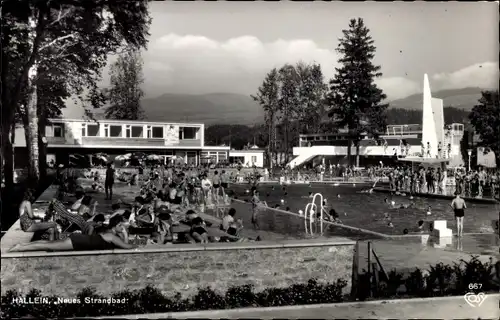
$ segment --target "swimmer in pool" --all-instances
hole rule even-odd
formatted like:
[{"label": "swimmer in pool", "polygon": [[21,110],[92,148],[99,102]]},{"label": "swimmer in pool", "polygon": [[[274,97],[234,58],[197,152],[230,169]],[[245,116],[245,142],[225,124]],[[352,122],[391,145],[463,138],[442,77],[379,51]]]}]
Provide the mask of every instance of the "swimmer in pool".
[{"label": "swimmer in pool", "polygon": [[395,208],[396,204],[396,202],[392,200],[390,202],[388,198],[385,198],[384,200],[384,204],[385,202],[388,206],[389,205],[390,208]]},{"label": "swimmer in pool", "polygon": [[389,202],[388,198],[385,198],[384,201],[387,204],[393,209],[406,209],[411,208],[415,205],[413,204],[415,203],[411,202],[407,204],[399,204],[398,206],[394,200],[390,201]]},{"label": "swimmer in pool", "polygon": [[339,218],[339,214],[337,213],[335,209],[331,208],[328,213],[324,212],[329,220],[332,222],[341,224],[342,222]]},{"label": "swimmer in pool", "polygon": [[418,230],[421,232],[423,232],[424,225],[424,221],[423,220],[419,220],[418,223]]}]

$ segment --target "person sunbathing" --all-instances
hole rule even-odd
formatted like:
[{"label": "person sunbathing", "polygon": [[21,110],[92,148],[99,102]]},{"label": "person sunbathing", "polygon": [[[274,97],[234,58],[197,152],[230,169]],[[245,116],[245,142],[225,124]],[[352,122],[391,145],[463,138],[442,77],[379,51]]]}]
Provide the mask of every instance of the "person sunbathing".
[{"label": "person sunbathing", "polygon": [[132,249],[137,247],[135,246],[124,242],[117,234],[121,232],[123,220],[119,217],[115,217],[110,222],[108,226],[91,235],[79,233],[73,233],[67,238],[63,240],[50,241],[42,240],[24,244],[18,244],[9,250],[11,252],[42,251],[70,251],[111,250],[116,248],[125,249]]},{"label": "person sunbathing", "polygon": [[94,216],[95,214],[98,203],[97,201],[92,202],[92,197],[87,195],[85,196],[84,196],[81,202],[81,204],[77,211],[77,213],[87,220]]},{"label": "person sunbathing", "polygon": [[156,218],[155,225],[156,230],[153,232],[152,237],[157,240],[155,241],[160,244],[165,244],[166,241],[170,241],[173,239],[172,232],[172,218],[169,211],[166,207],[161,207],[157,212],[158,214]]},{"label": "person sunbathing", "polygon": [[202,243],[208,243],[209,241],[208,237],[208,233],[205,227],[206,227],[202,218],[201,217],[197,217],[192,220],[192,226],[189,235],[192,238],[187,240],[191,243],[195,242]]},{"label": "person sunbathing", "polygon": [[79,190],[75,192],[75,196],[77,200],[73,203],[70,209],[73,211],[77,212],[82,204],[82,202],[85,196],[85,192]]},{"label": "person sunbathing", "polygon": [[105,216],[102,214],[97,214],[91,218],[87,221],[88,225],[87,233],[90,234],[88,235],[94,234],[95,230],[97,230],[103,226],[105,221]]},{"label": "person sunbathing", "polygon": [[43,218],[35,216],[33,212],[32,206],[32,202],[35,200],[30,189],[24,193],[24,198],[19,207],[20,223],[21,229],[25,232],[33,232],[48,231],[52,230],[54,233],[58,225],[54,222],[43,221]]}]

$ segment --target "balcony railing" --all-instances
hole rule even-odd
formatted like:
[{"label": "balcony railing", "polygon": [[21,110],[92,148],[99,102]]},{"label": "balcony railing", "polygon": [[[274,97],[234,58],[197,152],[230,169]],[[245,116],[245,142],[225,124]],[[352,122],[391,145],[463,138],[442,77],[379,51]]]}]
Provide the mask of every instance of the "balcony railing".
[{"label": "balcony railing", "polygon": [[115,145],[134,146],[132,145],[151,146],[165,146],[165,139],[147,138],[131,138],[109,137],[82,137],[82,143],[85,144],[105,145],[106,146]]},{"label": "balcony railing", "polygon": [[202,147],[201,139],[186,140],[173,140],[166,138],[133,138],[111,137],[82,137],[82,144],[87,145],[112,146],[110,145],[137,146],[163,146],[167,147],[171,146],[188,147]]}]

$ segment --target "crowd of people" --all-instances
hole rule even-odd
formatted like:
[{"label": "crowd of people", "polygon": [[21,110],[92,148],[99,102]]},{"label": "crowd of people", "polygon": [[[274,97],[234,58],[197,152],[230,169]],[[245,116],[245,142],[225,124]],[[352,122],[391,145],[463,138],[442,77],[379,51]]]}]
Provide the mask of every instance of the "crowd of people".
[{"label": "crowd of people", "polygon": [[384,179],[388,181],[390,190],[412,193],[422,193],[445,194],[451,195],[458,192],[461,196],[482,198],[486,196],[493,198],[500,198],[500,170],[481,168],[467,172],[465,169],[449,169],[445,171],[440,168],[427,167],[429,168],[420,167],[415,171],[409,166],[388,167],[380,166],[378,167],[372,167],[367,169],[367,175],[371,180]]},{"label": "crowd of people", "polygon": [[[144,168],[138,168],[137,172],[128,176],[127,184],[140,186],[139,191],[133,202],[129,203],[119,200],[113,203],[109,212],[98,212],[98,202],[93,199],[92,194],[104,191],[107,200],[113,200],[114,181],[122,176],[110,163],[102,180],[98,172],[88,173],[87,178],[91,180],[91,187],[86,189],[71,176],[59,176],[61,187],[58,197],[50,203],[43,217],[36,216],[31,206],[34,199],[30,191],[26,192],[25,199],[19,208],[21,229],[26,232],[34,232],[40,240],[16,245],[11,251],[101,250],[117,248],[127,249],[136,248],[138,244],[200,243],[217,242],[252,241],[261,239],[246,239],[240,235],[243,225],[242,220],[236,218],[236,210],[230,207],[230,201],[227,192],[230,181],[236,179],[235,174],[215,171],[209,176],[208,170],[198,167],[173,167],[153,166],[146,175]],[[218,206],[227,209],[215,220],[203,214],[207,207],[212,207],[219,216]],[[61,203],[69,198],[75,199],[69,203]]]}]

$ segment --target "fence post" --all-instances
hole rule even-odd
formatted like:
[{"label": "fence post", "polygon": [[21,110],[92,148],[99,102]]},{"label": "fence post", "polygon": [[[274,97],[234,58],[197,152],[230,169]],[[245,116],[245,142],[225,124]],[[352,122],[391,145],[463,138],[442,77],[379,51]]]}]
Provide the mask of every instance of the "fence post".
[{"label": "fence post", "polygon": [[367,260],[368,258],[367,269],[367,274],[369,283],[370,293],[370,298],[372,295],[372,283],[371,264],[371,252],[372,250],[371,241],[368,241],[367,245],[368,255]]},{"label": "fence post", "polygon": [[359,247],[360,249],[359,241],[356,241],[356,243],[354,247],[353,258],[352,272],[351,289],[351,298],[354,302],[356,300],[358,291],[359,283],[359,252],[360,254]]}]

